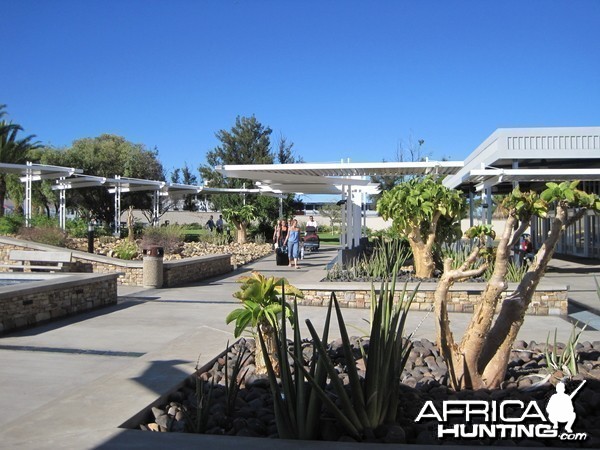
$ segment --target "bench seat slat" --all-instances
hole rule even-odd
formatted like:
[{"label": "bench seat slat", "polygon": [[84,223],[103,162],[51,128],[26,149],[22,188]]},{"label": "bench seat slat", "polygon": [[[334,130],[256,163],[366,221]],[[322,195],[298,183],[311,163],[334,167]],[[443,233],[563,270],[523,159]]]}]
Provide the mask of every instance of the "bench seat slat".
[{"label": "bench seat slat", "polygon": [[32,251],[12,250],[8,258],[14,261],[46,262],[58,263],[71,262],[72,256],[71,252],[54,252]]}]

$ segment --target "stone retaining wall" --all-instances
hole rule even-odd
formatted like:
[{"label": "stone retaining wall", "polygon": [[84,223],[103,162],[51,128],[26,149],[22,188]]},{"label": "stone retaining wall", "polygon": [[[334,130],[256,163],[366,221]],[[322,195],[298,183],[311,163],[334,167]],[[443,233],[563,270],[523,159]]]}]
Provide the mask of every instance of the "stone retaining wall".
[{"label": "stone retaining wall", "polygon": [[[310,306],[327,306],[331,292],[335,292],[338,301],[342,307],[355,308],[370,308],[371,302],[371,292],[370,287],[350,286],[344,286],[339,283],[324,283],[319,286],[297,286],[304,293],[304,299],[299,299],[299,304]],[[531,303],[527,311],[527,315],[567,315],[568,299],[568,290],[567,286],[546,287],[540,286],[535,292]],[[481,282],[481,287],[475,286],[480,283],[469,283],[461,289],[460,284],[454,286],[450,292],[447,301],[448,312],[456,312],[473,313],[474,305],[479,302],[485,284]],[[422,283],[411,305],[411,310],[417,310],[426,311],[431,309],[434,302],[434,293],[435,287],[424,287]],[[501,295],[503,300],[517,285],[509,285],[509,289]],[[395,299],[396,303],[402,294],[402,289],[396,289]],[[408,285],[407,292],[411,294],[416,285]],[[500,301],[496,312],[500,311]]]},{"label": "stone retaining wall", "polygon": [[[200,280],[227,273],[233,270],[230,254],[222,254],[196,257],[173,261],[166,261],[163,265],[163,287],[171,287]],[[118,284],[124,285],[143,286],[143,261],[126,261],[78,251],[71,251],[73,262],[64,264],[64,272],[70,272],[108,274],[119,273]],[[66,251],[66,249],[20,240],[14,238],[0,237],[0,262],[10,263],[9,254],[11,250],[21,250],[26,249],[44,251]],[[8,268],[0,268],[0,271],[8,271]]]},{"label": "stone retaining wall", "polygon": [[103,275],[84,274],[62,275],[39,274],[45,278],[41,281],[35,281],[22,285],[13,285],[0,288],[0,334],[12,330],[33,325],[65,316],[108,305],[117,303],[117,274]]}]

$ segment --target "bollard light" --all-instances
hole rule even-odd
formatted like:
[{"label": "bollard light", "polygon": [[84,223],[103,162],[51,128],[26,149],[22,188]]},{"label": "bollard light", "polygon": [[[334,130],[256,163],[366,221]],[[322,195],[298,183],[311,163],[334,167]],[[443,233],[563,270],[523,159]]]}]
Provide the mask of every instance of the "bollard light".
[{"label": "bollard light", "polygon": [[88,232],[87,236],[88,240],[88,253],[94,253],[94,222],[93,220],[88,223]]}]

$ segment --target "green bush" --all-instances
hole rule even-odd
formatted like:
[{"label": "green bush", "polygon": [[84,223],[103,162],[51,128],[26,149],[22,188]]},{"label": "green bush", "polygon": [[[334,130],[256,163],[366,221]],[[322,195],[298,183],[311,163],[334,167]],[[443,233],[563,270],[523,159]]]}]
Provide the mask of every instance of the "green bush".
[{"label": "green bush", "polygon": [[167,226],[163,226],[157,227],[151,226],[144,229],[142,239],[142,248],[152,245],[157,245],[164,248],[165,253],[173,253],[178,247],[183,240],[184,231],[182,227],[178,225],[169,225]]},{"label": "green bush", "polygon": [[138,248],[135,242],[124,240],[115,246],[114,250],[114,254],[117,258],[125,260],[131,260],[135,258],[139,253]]},{"label": "green bush", "polygon": [[0,218],[0,235],[16,234],[20,228],[24,225],[24,220],[23,216],[18,215],[14,214],[9,214]]},{"label": "green bush", "polygon": [[54,228],[59,228],[59,221],[57,217],[49,217],[45,215],[36,215],[31,218],[31,227]]},{"label": "green bush", "polygon": [[82,218],[76,218],[74,219],[70,219],[66,221],[66,230],[68,235],[73,238],[82,238],[87,237],[88,225],[88,221]]}]

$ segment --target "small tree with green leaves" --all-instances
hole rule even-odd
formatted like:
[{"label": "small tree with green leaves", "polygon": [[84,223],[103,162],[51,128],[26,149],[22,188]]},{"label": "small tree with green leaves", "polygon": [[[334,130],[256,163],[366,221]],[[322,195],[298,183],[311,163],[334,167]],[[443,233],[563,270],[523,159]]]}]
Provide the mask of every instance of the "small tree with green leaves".
[{"label": "small tree with green leaves", "polygon": [[377,204],[377,211],[385,220],[392,219],[394,227],[399,235],[407,238],[414,257],[415,275],[420,278],[432,278],[435,269],[434,246],[442,234],[447,235],[449,230],[461,219],[465,209],[464,199],[460,192],[444,187],[440,181],[429,176],[422,178],[417,178],[401,183],[390,190],[384,192]]},{"label": "small tree with green leaves", "polygon": [[[512,346],[522,325],[534,293],[547,268],[562,232],[589,212],[600,213],[600,197],[595,194],[589,194],[577,189],[578,182],[547,183],[547,188],[539,195],[534,192],[523,193],[518,188],[505,198],[502,206],[509,212],[505,227],[494,250],[486,247],[487,239],[496,237],[490,226],[472,227],[465,236],[476,240],[477,244],[465,262],[457,269],[452,269],[452,261],[449,257],[444,262],[445,269],[435,292],[435,304],[437,331],[437,343],[448,366],[451,383],[455,389],[470,388],[498,388],[505,377]],[[460,342],[455,342],[451,329],[446,304],[449,290],[456,281],[480,275],[488,268],[491,257],[495,261],[492,275],[477,304],[470,322]],[[547,217],[550,210],[554,210],[549,233],[539,248],[525,275],[514,291],[507,296],[500,305],[500,311],[494,321],[494,316],[502,295],[508,286],[506,279],[511,255],[511,250],[531,223],[532,216]]]},{"label": "small tree with green leaves", "polygon": [[226,222],[231,223],[235,226],[237,233],[237,242],[241,244],[246,243],[248,227],[252,221],[256,218],[255,207],[251,205],[245,205],[238,208],[226,208],[221,210]]},{"label": "small tree with green leaves", "polygon": [[278,320],[282,314],[286,317],[291,316],[292,308],[285,302],[283,307],[280,299],[284,288],[288,296],[294,295],[298,297],[303,297],[302,292],[287,282],[284,278],[266,277],[255,270],[250,276],[242,276],[238,281],[243,284],[239,290],[232,295],[242,301],[242,307],[234,310],[226,317],[226,323],[235,322],[234,334],[237,339],[245,331],[249,330],[254,334],[257,343],[255,357],[256,373],[267,374],[265,358],[258,342],[258,334],[260,334],[266,344],[268,354],[274,367],[278,366],[276,359],[275,335],[278,329]]}]

